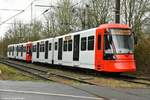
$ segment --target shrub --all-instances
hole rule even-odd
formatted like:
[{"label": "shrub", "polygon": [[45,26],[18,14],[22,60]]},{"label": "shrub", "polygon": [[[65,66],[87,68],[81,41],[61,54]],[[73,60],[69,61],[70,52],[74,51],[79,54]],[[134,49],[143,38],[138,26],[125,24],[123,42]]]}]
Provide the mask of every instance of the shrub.
[{"label": "shrub", "polygon": [[137,74],[147,75],[150,76],[150,37],[148,37],[142,36],[138,42],[138,43],[135,47],[135,56],[137,68]]}]

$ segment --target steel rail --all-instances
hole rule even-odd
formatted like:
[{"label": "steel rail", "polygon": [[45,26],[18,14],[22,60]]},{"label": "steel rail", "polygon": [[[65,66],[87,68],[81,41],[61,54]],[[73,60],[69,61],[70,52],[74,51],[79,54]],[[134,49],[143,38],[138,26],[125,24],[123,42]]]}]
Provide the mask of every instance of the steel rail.
[{"label": "steel rail", "polygon": [[[76,81],[82,83],[91,85],[95,85],[100,86],[100,84],[98,83],[92,82],[92,80],[84,80],[79,78],[71,77],[73,76],[68,76],[64,74],[56,73],[51,71],[50,73],[48,70],[48,68],[44,67],[45,66],[39,66],[38,68],[34,67],[32,67],[26,64],[26,65],[21,63],[17,63],[18,67],[19,66],[25,67],[31,70],[35,70],[40,72],[42,73],[44,73],[48,76],[46,77],[47,79],[49,75],[51,75],[67,79]],[[91,76],[98,77],[111,78],[118,80],[121,80],[127,82],[141,84],[145,85],[150,86],[150,81],[149,79],[141,78],[129,75],[121,75],[113,77],[111,76],[104,75],[100,75],[96,76],[95,74],[91,75],[90,73]],[[12,61],[11,61],[7,59],[7,60],[5,58],[5,61],[3,63],[7,61],[8,62],[6,63],[11,63],[10,66],[16,62]],[[148,82],[142,82],[138,80],[143,80]],[[38,76],[42,77],[40,74],[40,73],[36,76],[40,75]],[[65,71],[64,69],[63,71]],[[33,73],[32,71],[31,73]],[[41,67],[41,68],[39,68],[40,67]],[[44,68],[42,69],[41,69],[42,68]]]}]

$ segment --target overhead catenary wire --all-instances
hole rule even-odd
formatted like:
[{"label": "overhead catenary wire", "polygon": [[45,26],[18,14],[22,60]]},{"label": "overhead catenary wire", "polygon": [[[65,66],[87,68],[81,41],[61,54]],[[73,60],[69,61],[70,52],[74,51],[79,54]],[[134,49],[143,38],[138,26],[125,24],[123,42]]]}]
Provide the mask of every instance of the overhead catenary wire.
[{"label": "overhead catenary wire", "polygon": [[26,10],[22,10],[22,11],[12,16],[6,20],[0,23],[0,25],[2,25],[13,18],[19,15],[25,11]]},{"label": "overhead catenary wire", "polygon": [[[24,10],[14,9],[0,9],[1,10],[12,11],[10,10],[15,11],[20,11],[20,12],[10,17],[4,21],[0,23],[0,26],[4,24],[10,20],[21,14],[27,10],[28,8],[32,6],[35,1],[36,1],[38,0],[33,0]],[[72,6],[73,7],[81,3],[82,1],[83,0],[80,1]],[[60,8],[62,7],[52,6],[47,6],[48,7],[55,7]],[[46,6],[40,5],[35,5],[37,6],[41,6],[46,7]],[[42,15],[42,14],[41,13],[41,15]]]},{"label": "overhead catenary wire", "polygon": [[[27,10],[31,5],[32,7],[32,4],[36,1],[38,0],[34,0],[23,10],[22,10],[18,13],[10,17],[4,21],[0,23],[0,26],[4,24],[10,20],[21,14]],[[5,10],[9,10],[7,9],[2,9]]]},{"label": "overhead catenary wire", "polygon": [[[62,8],[64,7],[50,5],[41,5],[38,4],[34,6],[41,7],[49,7],[58,8]],[[82,0],[80,0],[80,1],[71,6],[71,8],[78,5],[78,4],[82,3]]]},{"label": "overhead catenary wire", "polygon": [[0,10],[5,11],[23,11],[20,9],[0,9]]},{"label": "overhead catenary wire", "polygon": [[[44,7],[49,8],[45,10],[37,17],[35,18],[38,18],[42,16],[42,15],[48,11],[49,11],[50,8],[58,8],[58,9],[63,7],[51,5],[37,5],[39,4],[35,5],[35,6],[40,7]],[[81,0],[80,1],[71,6],[71,8],[72,8],[82,3],[84,1]],[[78,9],[79,9],[79,8],[78,7]]]}]

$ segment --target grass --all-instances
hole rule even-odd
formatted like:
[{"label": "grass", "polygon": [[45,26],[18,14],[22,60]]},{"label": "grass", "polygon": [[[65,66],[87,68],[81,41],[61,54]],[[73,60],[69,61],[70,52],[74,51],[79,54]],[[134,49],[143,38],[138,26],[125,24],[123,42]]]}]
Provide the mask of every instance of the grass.
[{"label": "grass", "polygon": [[10,67],[3,64],[0,64],[0,80],[7,80],[22,81],[44,81],[39,79],[38,78],[33,76],[26,73],[24,73],[20,71]]}]

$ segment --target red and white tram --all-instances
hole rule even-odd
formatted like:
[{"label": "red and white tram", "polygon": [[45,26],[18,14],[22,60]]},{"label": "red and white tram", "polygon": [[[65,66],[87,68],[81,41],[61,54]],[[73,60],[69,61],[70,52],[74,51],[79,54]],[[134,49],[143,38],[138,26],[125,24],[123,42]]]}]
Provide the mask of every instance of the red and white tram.
[{"label": "red and white tram", "polygon": [[8,45],[8,49],[7,56],[9,58],[21,60],[23,60],[27,62],[31,62],[32,60],[32,49],[31,51],[32,47],[32,42],[26,42],[28,43],[24,43],[14,44]]},{"label": "red and white tram", "polygon": [[[8,53],[7,53],[9,58],[22,59],[26,58],[27,63],[28,62],[32,61],[33,62],[37,62],[53,64],[69,66],[83,68],[88,69],[92,69],[97,71],[110,72],[134,72],[136,69],[133,50],[134,48],[134,42],[133,35],[130,28],[126,25],[122,24],[103,24],[96,28],[90,29],[61,36],[31,42],[27,43],[16,44],[12,44],[8,46]],[[24,58],[19,58],[20,54],[18,54],[19,56],[16,56],[19,52],[20,53],[20,48],[18,53],[18,47],[22,47],[26,46],[26,57],[22,56]],[[17,52],[15,53],[13,55],[13,52]],[[32,50],[31,52],[31,48],[32,46]]]}]

